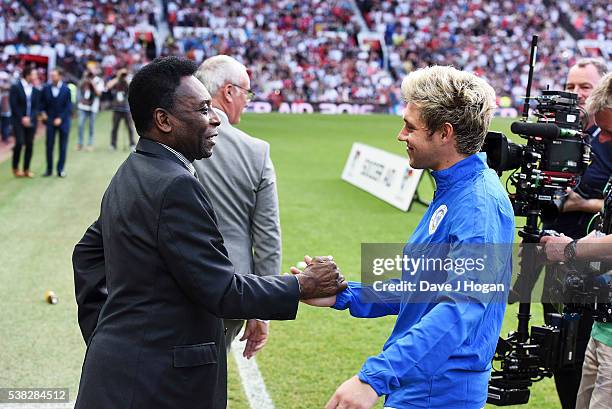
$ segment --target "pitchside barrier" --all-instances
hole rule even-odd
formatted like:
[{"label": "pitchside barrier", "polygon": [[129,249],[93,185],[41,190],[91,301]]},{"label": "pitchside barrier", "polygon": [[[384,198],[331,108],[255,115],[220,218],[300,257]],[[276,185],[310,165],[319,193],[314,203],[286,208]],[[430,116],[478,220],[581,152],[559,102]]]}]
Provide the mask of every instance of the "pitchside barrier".
[{"label": "pitchside barrier", "polygon": [[355,186],[404,211],[408,211],[415,197],[418,185],[423,173],[423,169],[414,169],[409,166],[408,159],[361,143],[354,143],[351,150],[342,174],[342,179]]}]

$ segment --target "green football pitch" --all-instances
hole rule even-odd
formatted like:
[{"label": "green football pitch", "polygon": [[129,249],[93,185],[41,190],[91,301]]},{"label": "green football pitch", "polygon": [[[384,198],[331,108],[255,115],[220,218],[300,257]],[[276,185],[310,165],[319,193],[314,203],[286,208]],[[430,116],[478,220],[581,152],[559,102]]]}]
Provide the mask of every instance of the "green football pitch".
[{"label": "green football pitch", "polygon": [[[85,347],[77,325],[71,262],[72,249],[91,222],[97,218],[102,194],[114,172],[128,154],[127,150],[109,151],[110,113],[101,113],[96,124],[96,151],[75,153],[76,128],[73,124],[66,169],[67,179],[53,178],[16,179],[11,175],[9,159],[0,164],[0,387],[69,387],[71,400],[75,399]],[[262,115],[246,114],[239,128],[269,142],[278,178],[283,244],[283,271],[287,270],[305,255],[332,255],[350,280],[359,280],[361,242],[400,243],[408,238],[426,208],[418,204],[405,213],[342,181],[340,175],[353,142],[362,142],[405,156],[405,146],[395,139],[402,122],[399,117],[387,116]],[[366,357],[378,353],[392,329],[394,317],[367,320],[351,318],[347,313],[301,305],[296,321],[272,323],[269,343],[256,359],[273,402],[278,409],[322,408],[337,386],[358,372]],[[559,408],[553,381],[547,379],[533,386],[529,408]],[[231,409],[241,409],[248,407],[235,366],[230,362],[229,392]],[[44,169],[44,137],[36,142],[32,169],[40,175]],[[507,308],[504,335],[516,326],[516,305]],[[60,297],[57,305],[49,305],[42,299],[46,290],[53,290]],[[509,120],[497,119],[492,127],[509,135]],[[430,198],[433,190],[425,178],[420,190],[423,197]],[[533,322],[541,323],[541,308],[533,305]],[[124,129],[120,141],[127,139]]]}]

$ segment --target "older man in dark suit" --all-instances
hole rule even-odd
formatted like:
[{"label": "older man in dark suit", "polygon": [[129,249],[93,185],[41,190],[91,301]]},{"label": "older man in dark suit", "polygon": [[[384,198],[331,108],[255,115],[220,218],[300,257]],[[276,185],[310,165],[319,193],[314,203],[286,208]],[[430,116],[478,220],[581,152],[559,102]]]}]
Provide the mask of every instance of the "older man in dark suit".
[{"label": "older man in dark suit", "polygon": [[226,359],[223,318],[295,319],[299,299],[315,298],[341,291],[347,286],[333,262],[326,258],[317,258],[298,276],[273,276],[261,277],[237,274],[227,255],[208,194],[198,181],[192,164],[194,160],[211,156],[219,119],[211,108],[211,98],[204,86],[193,76],[198,66],[187,60],[170,57],[156,60],[141,69],[134,77],[129,90],[129,102],[136,129],[141,137],[136,149],[117,171],[103,197],[100,215],[76,247],[73,258],[80,327],[88,347],[83,367],[76,409],[164,408],[221,409],[226,407]]},{"label": "older man in dark suit", "polygon": [[[34,173],[30,171],[30,165],[33,152],[33,142],[37,126],[37,117],[40,107],[40,92],[36,87],[36,83],[38,79],[37,71],[31,67],[25,67],[22,73],[22,78],[11,86],[9,93],[10,108],[12,115],[12,123],[15,136],[15,143],[12,162],[13,174],[17,177],[34,177]],[[25,146],[23,168],[23,172],[19,168],[22,148]]]},{"label": "older man in dark suit", "polygon": [[59,131],[59,160],[57,166],[57,174],[60,178],[66,176],[64,169],[66,157],[72,110],[71,94],[69,89],[66,84],[62,81],[63,73],[61,69],[56,68],[51,71],[50,75],[51,83],[46,85],[42,92],[42,110],[44,111],[47,124],[46,156],[47,162],[47,168],[43,176],[47,177],[52,175],[53,167],[53,153],[56,135]]}]

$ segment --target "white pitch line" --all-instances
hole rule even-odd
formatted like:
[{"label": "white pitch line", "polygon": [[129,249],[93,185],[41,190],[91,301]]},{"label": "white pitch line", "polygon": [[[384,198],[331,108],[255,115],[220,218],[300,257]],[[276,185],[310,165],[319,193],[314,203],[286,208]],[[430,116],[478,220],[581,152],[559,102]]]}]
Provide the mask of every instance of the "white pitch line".
[{"label": "white pitch line", "polygon": [[238,368],[243,387],[251,409],[276,409],[267,391],[261,374],[254,357],[248,360],[242,356],[246,341],[240,342],[237,336],[232,343],[231,350]]}]

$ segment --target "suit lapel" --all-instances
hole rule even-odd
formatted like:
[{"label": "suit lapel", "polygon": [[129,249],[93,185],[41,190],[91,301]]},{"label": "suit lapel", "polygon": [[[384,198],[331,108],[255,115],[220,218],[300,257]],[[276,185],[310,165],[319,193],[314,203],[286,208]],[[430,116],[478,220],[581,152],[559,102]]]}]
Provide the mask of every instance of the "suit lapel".
[{"label": "suit lapel", "polygon": [[21,97],[22,97],[24,102],[27,103],[27,96],[25,92],[25,90],[21,82],[21,80],[18,80],[17,84],[20,91]]}]

